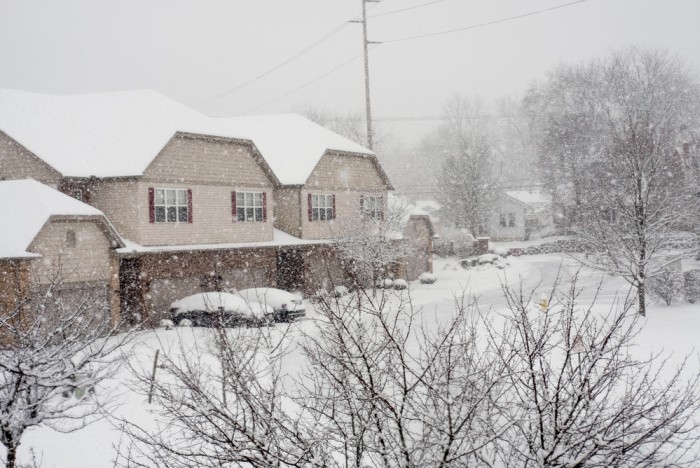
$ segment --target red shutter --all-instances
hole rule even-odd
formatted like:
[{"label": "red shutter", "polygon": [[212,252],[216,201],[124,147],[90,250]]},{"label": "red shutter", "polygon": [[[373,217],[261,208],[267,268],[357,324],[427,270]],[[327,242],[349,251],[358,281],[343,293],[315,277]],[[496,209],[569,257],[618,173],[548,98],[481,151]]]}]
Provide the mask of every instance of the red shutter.
[{"label": "red shutter", "polygon": [[267,221],[267,213],[266,192],[263,192],[262,195],[262,200],[263,206],[262,210],[263,210],[262,214],[263,218],[262,221],[265,222]]},{"label": "red shutter", "polygon": [[383,197],[378,198],[380,205],[379,209],[381,210],[380,213],[380,220],[383,221],[384,221],[384,214],[385,210],[384,199]]},{"label": "red shutter", "polygon": [[362,194],[360,197],[360,213],[361,215],[364,214],[364,197]]},{"label": "red shutter", "polygon": [[333,208],[332,219],[336,219],[336,198],[334,194],[332,196],[332,206]]},{"label": "red shutter", "polygon": [[192,223],[193,221],[193,215],[192,210],[193,212],[192,195],[192,191],[191,189],[187,189],[187,193],[188,213],[188,223]]},{"label": "red shutter", "polygon": [[155,220],[155,215],[154,194],[154,188],[150,187],[148,190],[149,213],[149,222],[154,224]]},{"label": "red shutter", "polygon": [[308,214],[308,221],[312,221],[312,194],[308,194],[308,204],[307,208]]},{"label": "red shutter", "polygon": [[232,214],[232,218],[233,222],[237,222],[238,221],[237,216],[237,204],[236,191],[232,191],[231,194]]}]

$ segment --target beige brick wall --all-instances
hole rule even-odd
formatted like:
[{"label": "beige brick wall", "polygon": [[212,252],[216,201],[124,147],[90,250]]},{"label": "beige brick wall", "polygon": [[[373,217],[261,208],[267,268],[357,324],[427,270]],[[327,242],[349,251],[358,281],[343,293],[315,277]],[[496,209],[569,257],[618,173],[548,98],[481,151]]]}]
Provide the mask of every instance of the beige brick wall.
[{"label": "beige brick wall", "polygon": [[2,131],[0,131],[0,180],[5,179],[22,179],[31,178],[50,186],[57,188],[61,178],[60,174]]},{"label": "beige brick wall", "polygon": [[[28,250],[43,256],[31,262],[31,276],[33,284],[46,284],[50,282],[53,275],[58,273],[63,283],[71,283],[105,281],[110,281],[110,256],[111,242],[107,234],[98,221],[49,221],[39,233],[30,246]],[[76,242],[75,247],[69,247],[67,241],[70,231],[74,232]]]},{"label": "beige brick wall", "polygon": [[[273,220],[275,215],[272,182],[248,146],[227,141],[199,139],[176,135],[163,149],[146,171],[144,178],[106,181],[100,181],[91,188],[91,204],[102,210],[124,237],[141,245],[181,245],[267,241],[273,239]],[[179,188],[192,190],[192,223],[150,223],[148,191],[150,187],[157,188]],[[261,191],[267,194],[267,222],[233,222],[231,195],[232,191]]]}]

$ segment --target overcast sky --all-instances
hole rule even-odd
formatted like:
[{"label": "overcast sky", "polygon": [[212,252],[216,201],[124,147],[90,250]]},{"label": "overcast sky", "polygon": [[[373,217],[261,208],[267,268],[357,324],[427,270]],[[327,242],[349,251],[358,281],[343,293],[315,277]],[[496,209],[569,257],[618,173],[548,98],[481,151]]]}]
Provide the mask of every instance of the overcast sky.
[{"label": "overcast sky", "polygon": [[[361,25],[346,22],[360,14],[362,0],[36,0],[0,0],[0,87],[48,93],[66,94],[152,88],[210,115],[227,116],[287,112],[310,106],[327,108],[336,112],[364,111],[364,92]],[[395,42],[391,40],[467,27],[567,4],[574,0],[385,0],[369,5],[369,39],[382,42],[370,52],[373,115],[377,118],[440,116],[443,101],[457,91],[489,100],[505,95],[519,95],[533,79],[541,76],[562,61],[576,62],[607,54],[612,49],[630,44],[663,46],[685,58],[696,70],[700,70],[700,0],[588,0],[518,19],[449,34]],[[411,143],[434,125],[435,121],[387,122],[388,129]],[[265,74],[321,39],[325,39],[284,66]],[[327,73],[356,56],[345,66]]]}]

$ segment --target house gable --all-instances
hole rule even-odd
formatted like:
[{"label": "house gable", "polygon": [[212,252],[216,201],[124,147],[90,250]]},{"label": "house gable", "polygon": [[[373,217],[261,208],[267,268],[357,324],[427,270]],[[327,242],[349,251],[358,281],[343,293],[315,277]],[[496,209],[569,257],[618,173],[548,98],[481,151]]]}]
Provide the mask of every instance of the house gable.
[{"label": "house gable", "polygon": [[53,187],[57,187],[61,179],[62,175],[55,169],[4,132],[0,130],[0,180],[33,179]]}]

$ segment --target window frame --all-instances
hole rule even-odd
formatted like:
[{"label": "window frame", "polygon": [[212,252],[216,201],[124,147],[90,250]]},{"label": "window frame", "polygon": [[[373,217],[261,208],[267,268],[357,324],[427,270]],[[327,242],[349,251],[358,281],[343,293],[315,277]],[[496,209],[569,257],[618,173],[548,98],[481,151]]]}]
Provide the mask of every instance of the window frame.
[{"label": "window frame", "polygon": [[513,212],[509,212],[508,215],[508,227],[511,228],[517,227],[516,226],[516,214]]},{"label": "window frame", "polygon": [[[335,204],[335,194],[324,194],[310,193],[309,195],[311,200],[310,207],[310,219],[312,222],[323,221],[331,221],[336,219]],[[320,206],[320,200],[323,199],[323,206]]]},{"label": "window frame", "polygon": [[[237,190],[234,192],[235,202],[235,211],[234,222],[266,222],[266,193],[263,191]],[[248,196],[250,196],[252,202],[252,206],[247,204]],[[239,197],[243,197],[243,203],[241,203]],[[248,217],[249,213],[248,209],[253,211],[249,212],[252,216]],[[256,204],[259,200],[259,206]]]},{"label": "window frame", "polygon": [[384,197],[379,195],[370,195],[364,196],[364,194],[361,198],[361,209],[362,215],[369,219],[380,221],[384,221]]},{"label": "window frame", "polygon": [[[186,224],[191,222],[191,204],[189,192],[188,188],[164,187],[154,187],[153,192],[153,215],[154,223],[163,224]],[[168,191],[175,191],[175,203],[173,204],[168,202]],[[169,220],[168,218],[169,208],[175,208],[175,220]],[[159,191],[163,193],[163,203],[158,203]],[[159,208],[163,208],[163,219],[159,221]],[[180,204],[179,192],[182,192],[184,199]],[[184,220],[180,219],[181,209],[184,209]]]}]

